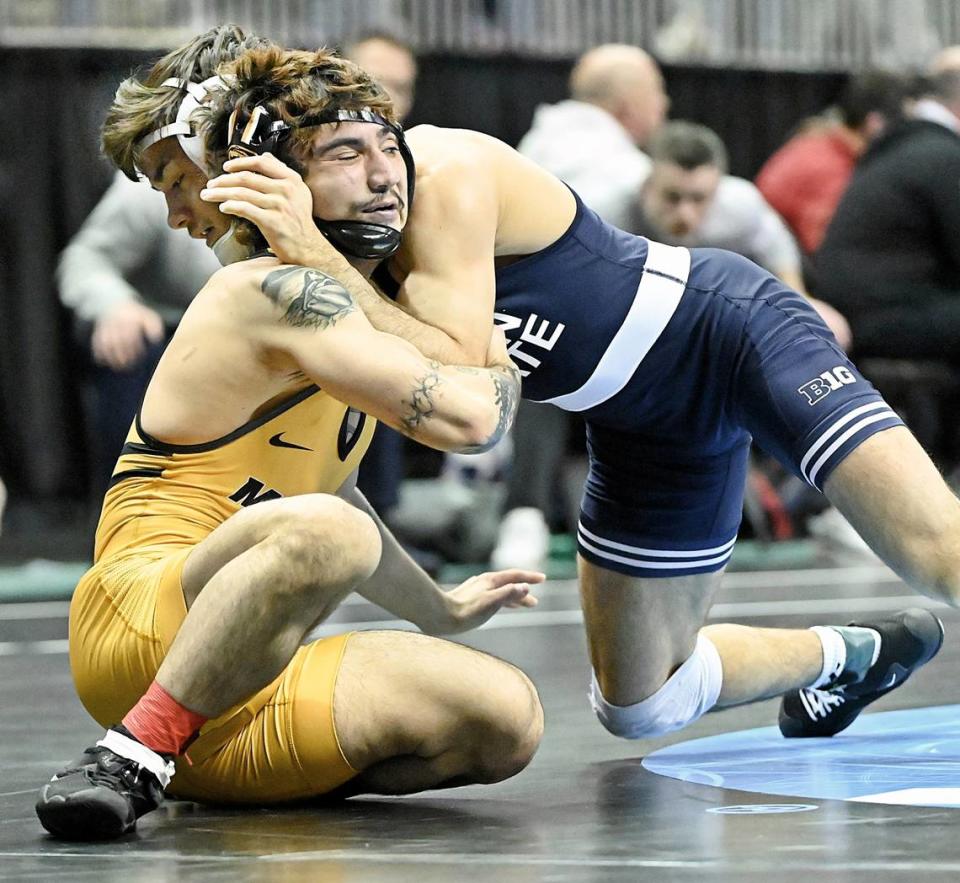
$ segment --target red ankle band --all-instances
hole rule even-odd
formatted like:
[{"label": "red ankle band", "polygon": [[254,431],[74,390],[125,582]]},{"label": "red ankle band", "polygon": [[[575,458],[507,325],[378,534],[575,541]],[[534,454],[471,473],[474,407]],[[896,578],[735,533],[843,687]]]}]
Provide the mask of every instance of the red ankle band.
[{"label": "red ankle band", "polygon": [[122,723],[137,739],[153,751],[163,754],[180,755],[192,740],[207,718],[188,709],[175,700],[164,688],[154,681],[139,701],[123,719]]}]

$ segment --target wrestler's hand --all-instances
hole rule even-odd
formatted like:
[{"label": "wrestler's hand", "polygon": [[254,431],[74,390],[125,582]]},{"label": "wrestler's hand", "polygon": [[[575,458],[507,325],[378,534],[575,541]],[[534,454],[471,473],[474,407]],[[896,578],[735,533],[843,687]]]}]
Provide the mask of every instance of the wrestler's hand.
[{"label": "wrestler's hand", "polygon": [[210,180],[200,194],[205,201],[218,204],[222,213],[248,219],[259,228],[273,253],[284,263],[311,266],[320,257],[334,250],[313,222],[313,195],[298,173],[270,153],[228,160],[223,167],[224,173]]},{"label": "wrestler's hand", "polygon": [[134,300],[120,302],[95,322],[91,340],[92,355],[97,364],[104,365],[115,371],[131,370],[144,356],[146,351],[146,340],[154,344],[164,338],[164,322],[156,311]]},{"label": "wrestler's hand", "polygon": [[456,588],[446,593],[447,609],[450,621],[434,631],[438,634],[451,634],[470,630],[483,624],[503,607],[522,607],[531,608],[537,605],[537,598],[530,593],[530,584],[542,583],[546,576],[542,572],[512,569],[485,573],[470,578]]}]

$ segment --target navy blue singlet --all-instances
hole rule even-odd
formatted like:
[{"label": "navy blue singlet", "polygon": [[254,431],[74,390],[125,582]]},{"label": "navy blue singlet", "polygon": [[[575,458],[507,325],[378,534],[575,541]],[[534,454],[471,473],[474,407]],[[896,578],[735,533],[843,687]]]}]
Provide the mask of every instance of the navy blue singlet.
[{"label": "navy blue singlet", "polygon": [[638,576],[673,576],[717,570],[730,558],[740,519],[751,438],[817,489],[842,460],[869,436],[902,422],[846,357],[807,300],[746,258],[720,250],[675,248],[625,233],[605,223],[578,199],[576,217],[564,235],[547,248],[496,271],[495,321],[505,330],[511,356],[523,373],[523,398],[549,402],[586,417],[590,470],[581,507],[578,543],[581,554],[598,565]]}]

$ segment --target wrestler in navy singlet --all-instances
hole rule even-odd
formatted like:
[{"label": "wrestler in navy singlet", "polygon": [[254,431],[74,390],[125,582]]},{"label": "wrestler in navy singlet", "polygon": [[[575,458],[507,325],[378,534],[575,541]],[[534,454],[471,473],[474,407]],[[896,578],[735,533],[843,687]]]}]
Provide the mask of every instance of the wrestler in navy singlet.
[{"label": "wrestler in navy singlet", "polygon": [[673,248],[608,226],[577,198],[577,215],[567,232],[548,248],[496,271],[496,321],[506,333],[510,354],[524,375],[523,396],[584,414],[591,465],[581,507],[578,543],[580,553],[598,565],[638,576],[672,576],[720,570],[730,557],[740,521],[750,438],[817,489],[850,452],[874,433],[902,422],[855,368],[806,299],[745,258],[723,250]]}]

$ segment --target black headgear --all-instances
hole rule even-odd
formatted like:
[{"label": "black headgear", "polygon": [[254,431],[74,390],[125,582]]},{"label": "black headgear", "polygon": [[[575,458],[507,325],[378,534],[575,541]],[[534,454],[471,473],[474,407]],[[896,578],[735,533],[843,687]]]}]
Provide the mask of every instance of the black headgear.
[{"label": "black headgear", "polygon": [[[283,143],[294,129],[316,126],[326,123],[350,121],[373,123],[388,129],[396,136],[399,149],[407,170],[407,217],[412,206],[415,184],[415,163],[401,127],[369,109],[354,110],[332,109],[302,118],[294,126],[273,118],[264,105],[257,105],[248,118],[241,119],[238,110],[232,112],[229,123],[230,136],[228,151],[229,158],[262,154],[270,152],[289,163],[291,159],[283,148]],[[400,246],[401,232],[389,226],[353,220],[328,221],[314,217],[316,225],[338,250],[352,256],[364,259],[382,260],[394,254]]]}]

